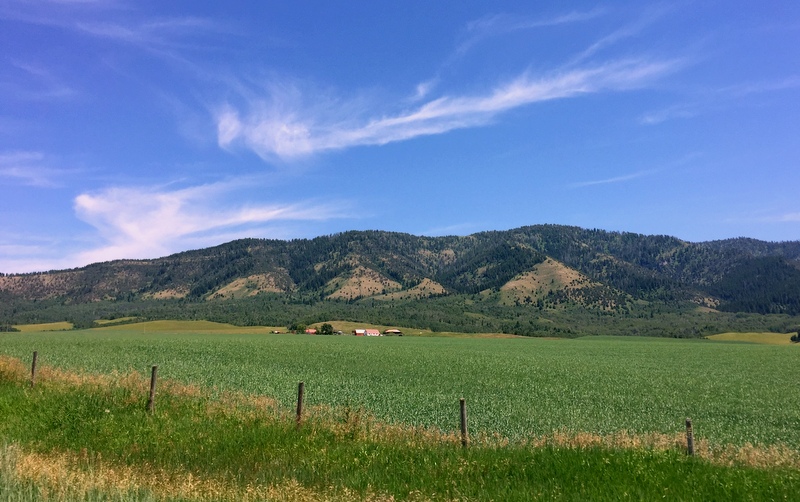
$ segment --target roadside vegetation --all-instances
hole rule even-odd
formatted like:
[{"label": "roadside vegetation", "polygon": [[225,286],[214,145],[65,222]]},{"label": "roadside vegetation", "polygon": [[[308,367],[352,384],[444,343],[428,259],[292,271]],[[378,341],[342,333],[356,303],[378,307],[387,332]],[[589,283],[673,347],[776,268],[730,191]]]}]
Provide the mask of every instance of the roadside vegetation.
[{"label": "roadside vegetation", "polygon": [[465,449],[455,434],[435,428],[385,423],[362,409],[316,405],[308,408],[299,427],[291,409],[268,397],[233,391],[219,393],[207,388],[168,380],[160,381],[154,413],[145,411],[148,381],[143,375],[84,373],[41,367],[34,388],[29,387],[29,369],[19,359],[0,357],[0,497],[9,500],[525,500],[625,499],[766,500],[790,499],[800,491],[800,464],[795,450],[783,447],[728,446],[715,452],[704,445],[693,458],[686,455],[677,436],[616,434],[601,436],[568,431],[513,440],[498,434],[476,434]]}]

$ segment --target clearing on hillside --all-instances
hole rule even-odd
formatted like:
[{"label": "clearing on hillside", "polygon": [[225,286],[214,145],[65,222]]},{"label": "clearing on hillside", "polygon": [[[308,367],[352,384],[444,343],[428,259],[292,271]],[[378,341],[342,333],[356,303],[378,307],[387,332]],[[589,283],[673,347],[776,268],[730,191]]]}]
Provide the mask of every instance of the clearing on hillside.
[{"label": "clearing on hillside", "polygon": [[446,289],[440,284],[428,278],[425,278],[417,285],[407,290],[398,291],[375,297],[376,300],[388,300],[419,299],[446,294]]},{"label": "clearing on hillside", "polygon": [[368,297],[402,289],[401,284],[386,277],[371,269],[359,265],[349,276],[345,277],[340,276],[329,281],[328,288],[334,291],[326,297],[330,299],[352,299],[364,297]]},{"label": "clearing on hillside", "polygon": [[293,282],[286,272],[283,277],[277,274],[267,273],[269,274],[259,274],[237,279],[224,286],[208,297],[214,299],[226,298],[231,299],[243,298],[256,295],[261,292],[282,293],[293,290],[295,286]]},{"label": "clearing on hillside", "polygon": [[268,334],[274,331],[286,331],[286,327],[248,326],[236,326],[229,324],[206,321],[179,321],[163,320],[161,321],[151,321],[110,326],[106,327],[93,328],[89,331],[95,332],[104,331],[123,331],[141,333],[198,333],[221,334]]},{"label": "clearing on hillside", "polygon": [[579,272],[551,258],[547,258],[544,262],[535,265],[532,270],[521,274],[502,286],[501,291],[513,292],[517,295],[524,294],[539,298],[546,296],[549,292],[563,289],[567,287],[591,283],[587,277]]},{"label": "clearing on hillside", "polygon": [[747,333],[741,333],[729,332],[709,336],[706,338],[716,341],[727,341],[753,343],[775,345],[796,345],[791,342],[791,336],[795,333],[781,333],[763,332],[757,333],[753,332]]},{"label": "clearing on hillside", "polygon": [[64,321],[64,322],[43,323],[37,324],[16,325],[12,326],[22,332],[31,332],[54,331],[59,331],[70,330],[74,328],[72,323]]}]

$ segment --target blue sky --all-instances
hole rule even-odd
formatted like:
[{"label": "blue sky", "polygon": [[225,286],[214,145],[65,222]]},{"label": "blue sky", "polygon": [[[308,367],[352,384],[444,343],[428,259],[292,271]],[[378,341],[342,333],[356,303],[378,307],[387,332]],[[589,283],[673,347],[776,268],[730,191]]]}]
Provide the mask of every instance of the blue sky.
[{"label": "blue sky", "polygon": [[302,239],[354,229],[378,229],[424,235],[459,235],[543,223],[671,235],[693,242],[743,236],[775,241],[800,239],[800,1],[549,2],[259,2],[91,0],[3,0],[0,7],[0,272],[11,273],[67,268],[120,258],[152,258],[247,237]]}]

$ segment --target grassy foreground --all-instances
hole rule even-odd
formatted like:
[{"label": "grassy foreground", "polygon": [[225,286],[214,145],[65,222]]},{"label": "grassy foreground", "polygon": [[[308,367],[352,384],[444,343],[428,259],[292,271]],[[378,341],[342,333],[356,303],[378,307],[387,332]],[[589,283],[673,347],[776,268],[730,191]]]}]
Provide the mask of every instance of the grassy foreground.
[{"label": "grassy foreground", "polygon": [[693,340],[597,337],[568,340],[402,337],[367,338],[243,333],[221,325],[168,323],[78,331],[38,333],[7,333],[0,335],[0,353],[29,362],[33,351],[38,351],[40,363],[66,370],[99,374],[137,372],[144,375],[156,364],[162,377],[222,392],[239,392],[272,397],[289,409],[294,403],[298,381],[305,381],[307,403],[338,408],[363,408],[383,421],[450,431],[458,429],[458,398],[467,399],[471,429],[489,434],[497,432],[514,440],[546,435],[561,430],[606,436],[624,431],[640,436],[653,432],[670,436],[683,433],[685,417],[693,418],[696,435],[714,446],[783,445],[800,451],[800,392],[792,379],[800,362],[800,347]]},{"label": "grassy foreground", "polygon": [[[800,464],[794,452],[773,450],[774,458],[765,459],[769,452],[732,449],[727,457],[689,458],[670,440],[629,437],[596,438],[568,435],[543,437],[529,441],[510,441],[498,436],[481,436],[467,450],[461,447],[457,437],[429,429],[385,424],[360,410],[312,407],[298,428],[291,410],[271,399],[238,393],[213,396],[203,389],[167,381],[159,383],[155,413],[145,412],[148,381],[138,375],[85,375],[42,368],[35,387],[30,389],[28,369],[18,360],[2,356],[0,360],[0,500],[450,500],[649,500],[660,498],[687,500],[789,500],[800,492]],[[771,467],[752,467],[754,457]]]}]

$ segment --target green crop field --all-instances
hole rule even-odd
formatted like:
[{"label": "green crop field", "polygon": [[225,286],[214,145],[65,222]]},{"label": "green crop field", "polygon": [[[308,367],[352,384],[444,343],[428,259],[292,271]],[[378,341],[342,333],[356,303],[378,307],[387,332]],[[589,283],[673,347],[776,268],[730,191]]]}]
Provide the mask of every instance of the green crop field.
[{"label": "green crop field", "polygon": [[[239,500],[607,500],[668,498],[678,500],[789,500],[800,490],[800,395],[792,379],[800,359],[800,347],[723,341],[599,337],[564,340],[517,338],[404,336],[380,338],[270,334],[270,328],[242,328],[214,323],[157,322],[104,327],[85,331],[0,333],[0,500]],[[459,400],[466,398],[471,436],[468,449],[459,445]],[[159,366],[155,411],[144,410],[150,366]],[[305,382],[306,410],[302,423],[295,424],[293,410],[299,381]],[[693,418],[698,454],[685,455],[684,418]],[[31,352],[38,352],[37,385],[29,386]]]},{"label": "green crop field", "polygon": [[212,388],[274,397],[288,409],[294,404],[298,381],[305,382],[307,403],[367,410],[383,421],[453,430],[458,428],[458,399],[466,398],[471,432],[499,433],[511,439],[528,438],[564,431],[608,435],[616,432],[680,434],[686,417],[693,418],[696,435],[713,445],[782,444],[800,450],[800,392],[794,378],[800,361],[800,347],[662,339],[624,338],[586,338],[569,340],[399,337],[369,338],[237,333],[233,330],[179,330],[177,325],[153,333],[131,325],[124,328],[52,333],[9,333],[0,335],[0,353],[29,361],[33,350],[38,351],[40,364],[95,373],[136,371],[146,376],[151,365],[159,365],[159,377]]}]

